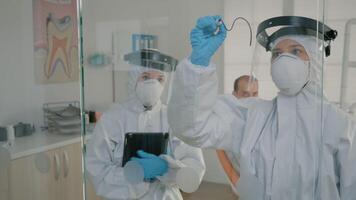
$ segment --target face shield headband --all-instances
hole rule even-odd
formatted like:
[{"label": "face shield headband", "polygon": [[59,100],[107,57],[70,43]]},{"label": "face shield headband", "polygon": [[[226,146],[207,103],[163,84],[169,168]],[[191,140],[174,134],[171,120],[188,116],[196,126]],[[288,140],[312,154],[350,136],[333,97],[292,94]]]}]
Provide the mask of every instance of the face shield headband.
[{"label": "face shield headband", "polygon": [[[304,17],[296,16],[282,16],[280,17],[276,17],[268,19],[260,23],[257,29],[257,33],[256,37],[258,42],[267,50],[265,51],[271,51],[270,44],[278,38],[288,35],[304,35],[317,37],[322,41],[326,42],[325,53],[326,57],[330,55],[331,48],[330,44],[332,40],[334,40],[337,36],[337,31],[332,29],[326,25],[320,22],[313,19]],[[277,27],[279,26],[282,27],[273,33],[268,36],[267,29]]]},{"label": "face shield headband", "polygon": [[155,49],[142,49],[138,51],[137,51],[124,55],[124,60],[131,64],[132,65],[136,65],[144,67],[151,68],[166,72],[171,72],[175,71],[176,65],[178,64],[178,60],[168,55],[162,53]]}]

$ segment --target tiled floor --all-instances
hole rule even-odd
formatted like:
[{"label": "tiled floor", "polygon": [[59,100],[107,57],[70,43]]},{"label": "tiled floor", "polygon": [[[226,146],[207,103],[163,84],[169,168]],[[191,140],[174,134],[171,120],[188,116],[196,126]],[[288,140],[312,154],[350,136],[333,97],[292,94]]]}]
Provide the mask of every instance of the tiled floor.
[{"label": "tiled floor", "polygon": [[183,199],[186,200],[238,200],[238,198],[232,191],[229,185],[215,183],[207,182],[203,182],[197,191],[191,194],[183,194]]}]

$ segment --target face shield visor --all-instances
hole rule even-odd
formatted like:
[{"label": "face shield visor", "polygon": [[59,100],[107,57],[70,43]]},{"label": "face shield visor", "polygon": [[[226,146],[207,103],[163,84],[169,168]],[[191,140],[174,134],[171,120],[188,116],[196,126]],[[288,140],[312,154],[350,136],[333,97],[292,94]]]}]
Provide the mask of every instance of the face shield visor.
[{"label": "face shield visor", "polygon": [[[141,102],[146,107],[152,107],[159,101],[166,105],[168,101],[169,90],[172,80],[172,75],[178,62],[179,61],[174,58],[155,49],[146,48],[148,49],[142,49],[124,54],[118,63],[122,63],[116,69],[115,85],[120,86],[126,85],[125,89],[121,88],[121,90],[117,91],[116,99],[119,102],[124,100],[135,99]],[[121,68],[120,66],[125,66]]]}]

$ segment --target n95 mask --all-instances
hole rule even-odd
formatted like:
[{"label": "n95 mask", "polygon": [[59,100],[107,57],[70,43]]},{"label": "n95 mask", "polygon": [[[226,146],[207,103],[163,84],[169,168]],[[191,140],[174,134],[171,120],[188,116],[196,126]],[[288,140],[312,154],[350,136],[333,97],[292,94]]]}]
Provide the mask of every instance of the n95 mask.
[{"label": "n95 mask", "polygon": [[294,55],[287,53],[283,53],[272,61],[271,68],[271,75],[273,80],[275,84],[282,94],[289,96],[294,96],[298,94],[308,81],[309,77],[309,61],[304,61],[298,57]]},{"label": "n95 mask", "polygon": [[136,90],[136,94],[138,98],[142,103],[143,105],[148,107],[153,106],[157,103],[161,96],[163,89],[163,87],[161,83],[156,79],[148,79],[150,80],[141,81],[137,82]]}]

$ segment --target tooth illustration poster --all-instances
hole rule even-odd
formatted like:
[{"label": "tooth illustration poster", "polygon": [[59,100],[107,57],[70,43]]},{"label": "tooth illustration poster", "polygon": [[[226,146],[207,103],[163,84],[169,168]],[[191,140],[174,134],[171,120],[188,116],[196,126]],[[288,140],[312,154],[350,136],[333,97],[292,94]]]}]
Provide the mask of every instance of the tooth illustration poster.
[{"label": "tooth illustration poster", "polygon": [[78,54],[77,24],[76,15],[77,12],[76,7],[76,0],[33,0],[34,41],[34,53],[35,75],[36,82],[40,84],[58,83],[63,82],[77,81],[79,77]]}]

